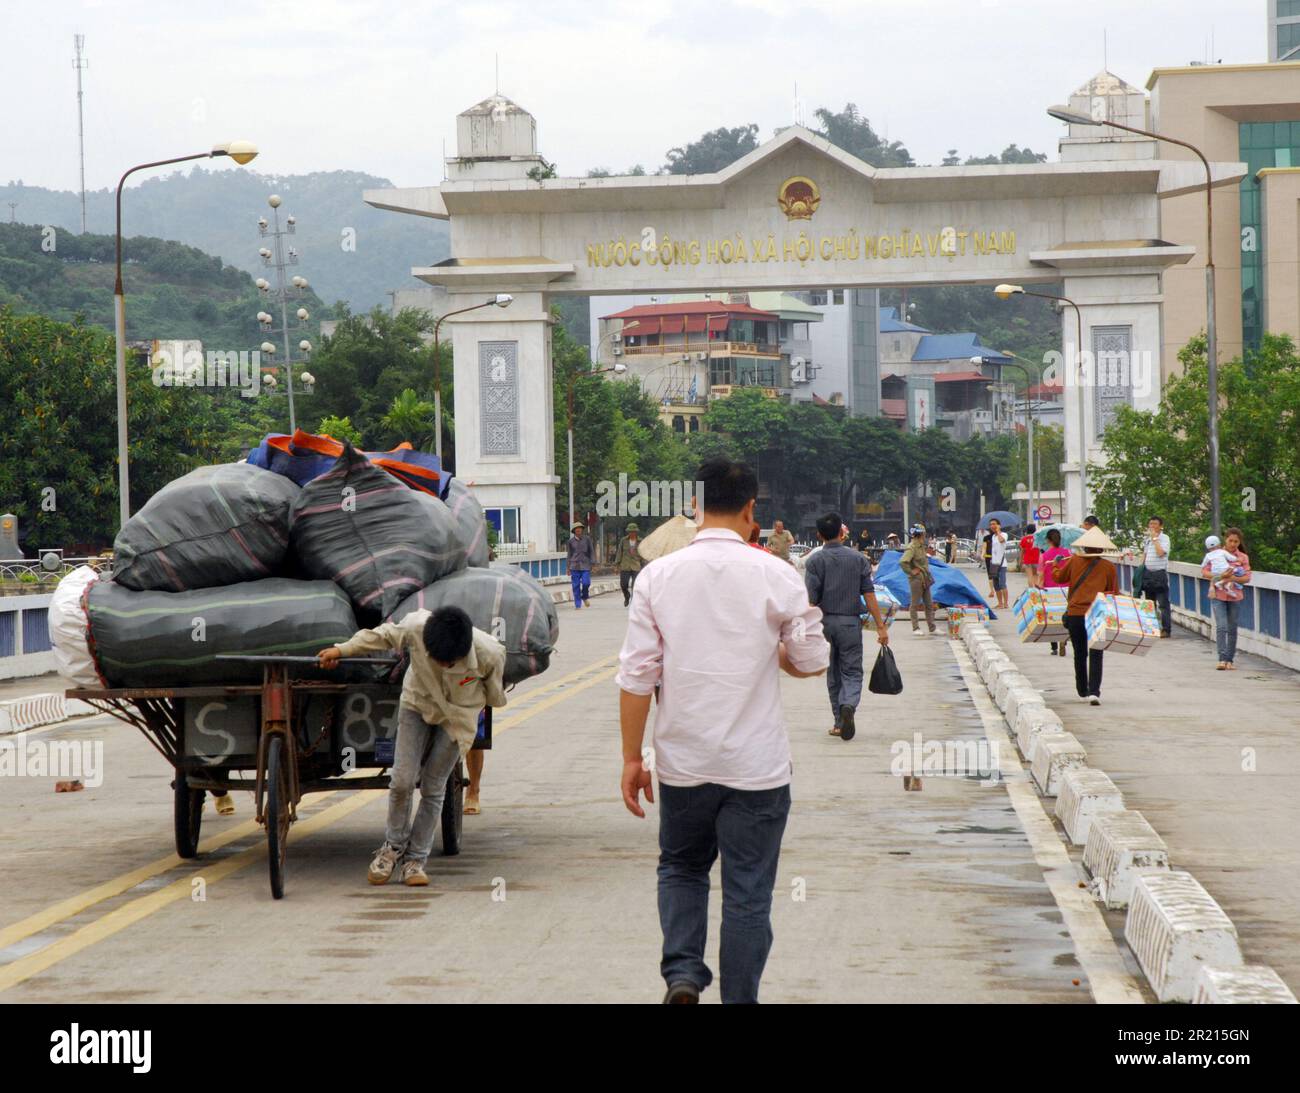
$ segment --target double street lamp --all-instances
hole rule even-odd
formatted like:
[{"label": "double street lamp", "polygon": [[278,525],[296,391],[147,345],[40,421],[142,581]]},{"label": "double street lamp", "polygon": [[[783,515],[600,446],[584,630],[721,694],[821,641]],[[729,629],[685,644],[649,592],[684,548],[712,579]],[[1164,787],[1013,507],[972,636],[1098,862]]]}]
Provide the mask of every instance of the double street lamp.
[{"label": "double street lamp", "polygon": [[246,141],[235,141],[215,146],[211,151],[145,163],[132,167],[121,176],[116,193],[115,259],[116,267],[114,294],[116,357],[116,388],[119,501],[120,524],[125,525],[130,515],[128,455],[127,401],[127,376],[126,371],[124,293],[122,277],[122,248],[121,203],[124,184],[131,174],[144,169],[201,159],[228,156],[240,165],[246,165],[258,155],[256,145]]},{"label": "double street lamp", "polygon": [[435,451],[441,466],[442,454],[441,403],[441,375],[439,334],[442,323],[450,317],[489,306],[508,307],[513,301],[512,295],[503,293],[480,303],[448,312],[437,318],[433,328],[434,350],[434,388],[435,410]]},{"label": "double street lamp", "polygon": [[985,356],[971,356],[970,363],[977,365],[996,365],[1000,367],[1011,367],[1022,373],[1026,380],[1025,410],[1026,414],[1026,427],[1028,451],[1028,469],[1027,488],[1032,519],[1037,519],[1037,506],[1035,502],[1034,440],[1032,404],[1030,400],[1029,389],[1033,382],[1033,376],[1029,369],[1022,365]]},{"label": "double street lamp", "polygon": [[1088,513],[1086,416],[1084,402],[1085,379],[1082,349],[1082,328],[1081,313],[1077,304],[1069,298],[1026,290],[1023,286],[1003,283],[993,290],[999,299],[1005,300],[1014,295],[1030,296],[1050,300],[1059,305],[1067,305],[1073,308],[1076,318],[1076,386],[1077,420],[1079,439],[1079,450],[1078,454],[1081,510],[1079,520]]},{"label": "double street lamp", "polygon": [[[575,380],[581,376],[592,376],[608,373],[624,374],[627,370],[627,366],[621,362],[612,366],[581,373],[571,372],[567,379],[567,450],[569,517],[568,530],[571,531],[576,521],[574,475],[574,433],[573,429]],[[600,342],[610,337],[620,341],[622,332],[616,330],[608,333],[598,340],[594,356],[598,357]]]},{"label": "double street lamp", "polygon": [[1217,535],[1221,529],[1221,504],[1219,454],[1217,346],[1215,288],[1215,269],[1213,256],[1212,203],[1212,173],[1208,160],[1201,150],[1189,142],[1155,132],[1076,112],[1065,106],[1052,106],[1047,111],[1049,116],[1071,124],[1111,127],[1186,148],[1199,158],[1205,170],[1206,222],[1206,310],[1208,413],[1208,443],[1210,455],[1210,488],[1213,532]]}]

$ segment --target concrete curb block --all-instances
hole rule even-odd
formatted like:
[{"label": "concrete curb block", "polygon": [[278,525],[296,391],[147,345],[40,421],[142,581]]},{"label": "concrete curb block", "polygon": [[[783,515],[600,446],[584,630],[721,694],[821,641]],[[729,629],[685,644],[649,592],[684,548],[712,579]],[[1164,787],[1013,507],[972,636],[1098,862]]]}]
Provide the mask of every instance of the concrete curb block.
[{"label": "concrete curb block", "polygon": [[1043,702],[1022,704],[1018,709],[1014,732],[1017,747],[1025,760],[1030,762],[1034,749],[1035,738],[1041,733],[1064,733],[1064,726],[1058,715]]},{"label": "concrete curb block", "polygon": [[1272,968],[1264,965],[1244,965],[1240,967],[1221,967],[1202,965],[1192,1004],[1298,1004],[1296,997]]},{"label": "concrete curb block", "polygon": [[1190,873],[1164,871],[1136,876],[1123,934],[1160,1002],[1189,1002],[1193,999],[1202,967],[1239,968],[1243,964],[1236,929],[1224,911]]},{"label": "concrete curb block", "polygon": [[1093,819],[1101,813],[1123,811],[1125,807],[1121,793],[1108,776],[1102,771],[1087,767],[1066,770],[1061,778],[1054,814],[1061,822],[1072,844],[1078,846],[1086,846]]},{"label": "concrete curb block", "polygon": [[[618,591],[620,586],[617,582],[593,582],[589,587],[589,595],[600,595]],[[551,593],[554,603],[571,603],[573,599],[571,584],[565,587],[552,589]]]},{"label": "concrete curb block", "polygon": [[994,700],[1000,711],[1006,714],[1012,689],[1024,692],[1034,693],[1032,685],[1028,678],[1013,667],[999,674],[995,682],[994,695]]},{"label": "concrete curb block", "polygon": [[1069,732],[1043,732],[1034,737],[1033,753],[1030,759],[1032,777],[1043,797],[1057,797],[1062,776],[1067,770],[1086,766],[1087,758],[1085,747]]},{"label": "concrete curb block", "polygon": [[1095,893],[1104,906],[1113,910],[1128,907],[1140,870],[1169,872],[1168,851],[1166,845],[1140,812],[1125,810],[1099,814],[1093,818],[1083,856],[1084,867],[1094,880]]},{"label": "concrete curb block", "polygon": [[0,735],[10,735],[48,724],[56,723],[66,719],[66,702],[62,693],[42,693],[0,702]]},{"label": "concrete curb block", "polygon": [[974,620],[960,631],[973,662],[1012,730],[1017,745],[1044,797],[1056,795],[1055,812],[1072,844],[1083,845],[1083,868],[1093,879],[1093,894],[1108,908],[1128,908],[1123,935],[1153,991],[1161,1002],[1297,1004],[1297,998],[1273,969],[1264,965],[1244,966],[1234,925],[1212,896],[1188,873],[1170,871],[1167,846],[1141,814],[1125,808],[1122,795],[1106,773],[1086,766],[1086,751],[1032,686],[1024,689],[1012,674],[1023,676],[984,624]]},{"label": "concrete curb block", "polygon": [[1046,707],[1041,693],[1033,687],[1031,682],[1027,687],[1011,687],[1008,692],[1006,705],[1003,712],[1008,725],[1014,728],[1021,709],[1033,706],[1039,706]]}]

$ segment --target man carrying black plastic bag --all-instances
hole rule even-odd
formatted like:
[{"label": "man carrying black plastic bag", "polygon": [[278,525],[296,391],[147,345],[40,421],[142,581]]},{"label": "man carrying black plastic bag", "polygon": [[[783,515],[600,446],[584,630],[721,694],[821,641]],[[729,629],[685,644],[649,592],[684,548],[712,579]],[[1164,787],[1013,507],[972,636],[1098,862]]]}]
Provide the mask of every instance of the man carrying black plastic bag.
[{"label": "man carrying black plastic bag", "polygon": [[861,622],[861,603],[865,603],[875,622],[878,643],[888,646],[888,632],[875,596],[869,557],[846,546],[842,540],[844,526],[839,513],[831,512],[820,518],[816,527],[824,545],[806,562],[805,581],[810,603],[823,611],[823,632],[832,647],[826,681],[834,719],[830,734],[849,742],[855,735],[855,712],[860,700],[863,678],[863,652]]},{"label": "man carrying black plastic bag", "polygon": [[[426,868],[450,773],[476,740],[479,712],[484,706],[503,707],[506,703],[502,680],[507,651],[499,640],[473,627],[466,611],[449,605],[435,611],[417,610],[396,623],[385,623],[372,630],[362,629],[347,641],[323,650],[318,656],[321,667],[334,668],[342,657],[381,651],[405,652],[410,658],[401,693],[395,760],[390,776],[389,807],[385,841],[370,864],[368,878],[371,884],[385,884],[401,862],[400,881],[407,886],[427,886]],[[420,784],[420,800],[412,823],[410,804],[417,780]]]}]

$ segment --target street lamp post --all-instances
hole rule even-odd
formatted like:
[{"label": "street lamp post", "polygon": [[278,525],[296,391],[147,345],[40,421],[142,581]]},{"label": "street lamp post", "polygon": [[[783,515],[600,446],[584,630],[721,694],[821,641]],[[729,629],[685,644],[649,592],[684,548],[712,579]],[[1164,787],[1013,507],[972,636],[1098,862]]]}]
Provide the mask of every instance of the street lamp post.
[{"label": "street lamp post", "polygon": [[1086,414],[1084,403],[1084,368],[1082,352],[1082,326],[1081,313],[1077,304],[1069,298],[1026,290],[1023,286],[1003,283],[995,287],[994,291],[998,298],[1005,300],[1014,295],[1032,296],[1049,300],[1072,307],[1076,316],[1077,402],[1077,413],[1079,437],[1079,462],[1081,519],[1088,511]]},{"label": "street lamp post", "polygon": [[1032,409],[1028,391],[1033,381],[1031,372],[1024,366],[983,356],[972,356],[970,360],[972,364],[994,364],[1000,367],[1011,367],[1021,372],[1026,378],[1026,397],[1025,405],[1028,454],[1028,467],[1027,486],[1029,497],[1030,511],[1033,515],[1031,519],[1037,519],[1037,506],[1035,502],[1034,441]]},{"label": "street lamp post", "polygon": [[[623,375],[627,370],[627,366],[621,362],[612,366],[583,373],[571,373],[567,380],[567,457],[568,469],[569,531],[573,528],[576,519],[575,510],[574,462],[573,452],[574,446],[573,418],[574,414],[574,395],[575,381],[579,375],[592,376],[612,372]],[[621,332],[615,331],[605,336],[621,336]],[[599,340],[596,355],[599,355]]]},{"label": "street lamp post", "polygon": [[497,294],[494,298],[474,305],[448,312],[436,319],[434,326],[434,387],[435,409],[435,451],[441,467],[442,452],[441,409],[441,378],[439,332],[442,324],[447,318],[485,307],[495,305],[503,308],[509,306],[514,298],[508,294]]},{"label": "street lamp post", "polygon": [[1205,170],[1206,222],[1206,310],[1208,413],[1208,444],[1210,455],[1210,488],[1213,532],[1217,535],[1221,532],[1220,456],[1219,451],[1216,307],[1216,281],[1213,253],[1212,206],[1212,172],[1207,158],[1199,148],[1189,142],[1151,131],[1126,125],[1106,119],[1095,119],[1088,115],[1078,113],[1064,106],[1053,106],[1046,112],[1051,116],[1067,123],[1094,126],[1107,126],[1187,148],[1199,158]]},{"label": "street lamp post", "polygon": [[241,165],[245,165],[258,155],[256,145],[246,141],[235,141],[213,147],[211,151],[145,163],[130,168],[121,177],[116,192],[115,265],[114,308],[115,318],[117,437],[119,468],[119,510],[120,524],[124,525],[130,517],[127,409],[127,381],[125,357],[125,332],[124,291],[122,277],[122,238],[121,215],[122,191],[127,178],[136,171],[200,159],[228,156]]}]

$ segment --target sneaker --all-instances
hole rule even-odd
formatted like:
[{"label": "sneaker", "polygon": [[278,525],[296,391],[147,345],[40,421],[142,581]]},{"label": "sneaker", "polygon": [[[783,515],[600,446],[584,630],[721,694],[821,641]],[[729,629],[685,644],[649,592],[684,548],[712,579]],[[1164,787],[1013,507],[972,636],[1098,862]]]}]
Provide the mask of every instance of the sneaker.
[{"label": "sneaker", "polygon": [[376,853],[369,866],[368,877],[369,883],[373,885],[382,885],[388,882],[400,857],[400,851],[385,843]]},{"label": "sneaker", "polygon": [[1095,707],[1101,705],[1100,697],[1097,695],[1092,695],[1089,699],[1090,705]]},{"label": "sneaker", "polygon": [[847,741],[852,740],[855,734],[854,707],[847,705],[842,705],[840,709],[840,736],[842,740]]},{"label": "sneaker", "polygon": [[228,793],[213,796],[213,802],[218,815],[226,816],[233,815],[235,811],[235,806],[232,796]]},{"label": "sneaker", "polygon": [[669,985],[664,998],[664,1004],[699,1004],[699,989],[695,984],[688,981],[679,981]]},{"label": "sneaker", "polygon": [[400,882],[406,886],[417,887],[427,886],[429,882],[423,863],[411,860],[404,861],[400,873]]}]

